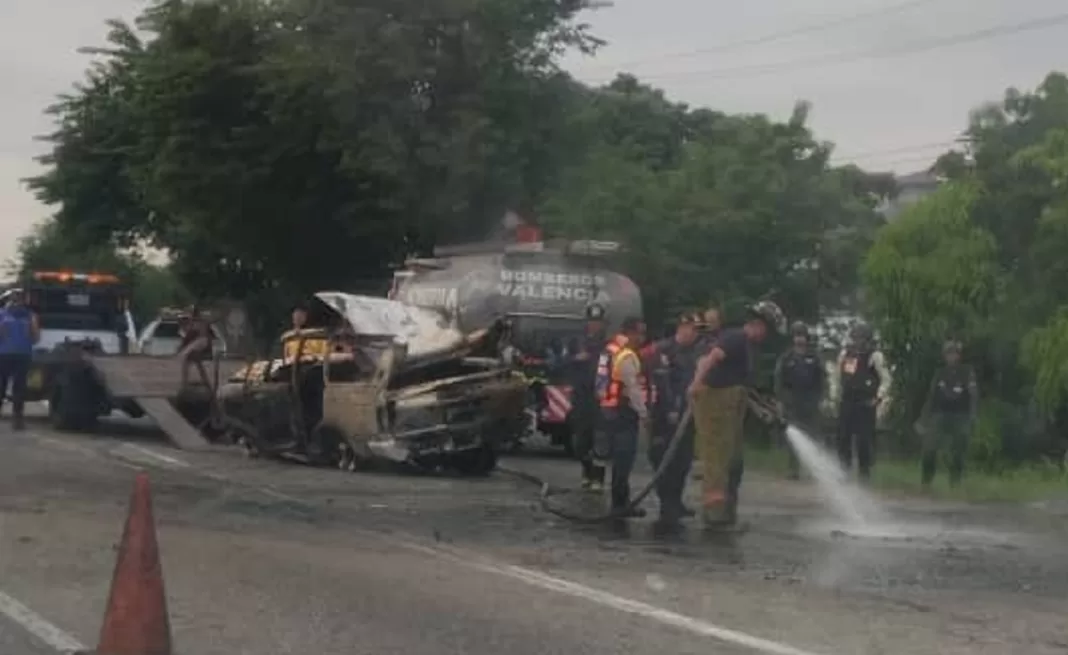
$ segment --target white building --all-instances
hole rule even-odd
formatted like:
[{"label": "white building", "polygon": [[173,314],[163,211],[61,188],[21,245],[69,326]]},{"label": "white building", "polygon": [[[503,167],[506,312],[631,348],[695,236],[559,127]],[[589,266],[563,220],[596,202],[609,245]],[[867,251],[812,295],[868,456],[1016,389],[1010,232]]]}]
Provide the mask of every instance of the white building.
[{"label": "white building", "polygon": [[888,221],[891,221],[907,207],[913,204],[923,197],[937,189],[941,181],[937,176],[927,170],[895,177],[897,188],[897,195],[878,209]]}]

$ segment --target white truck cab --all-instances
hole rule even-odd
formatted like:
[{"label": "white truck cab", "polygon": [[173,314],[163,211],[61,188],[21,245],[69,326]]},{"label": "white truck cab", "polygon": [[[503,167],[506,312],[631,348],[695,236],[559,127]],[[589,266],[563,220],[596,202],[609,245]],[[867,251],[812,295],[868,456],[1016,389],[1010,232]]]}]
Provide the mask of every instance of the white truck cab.
[{"label": "white truck cab", "polygon": [[[179,351],[182,338],[181,329],[181,324],[185,314],[178,310],[164,309],[156,319],[146,325],[137,341],[137,351],[142,354],[156,356],[175,356]],[[212,323],[211,328],[213,335],[213,351],[225,357],[227,348],[225,338],[218,328]]]},{"label": "white truck cab", "polygon": [[108,354],[128,354],[134,347],[137,332],[133,317],[129,311],[128,297],[118,278],[109,274],[39,271],[31,274],[21,288],[12,288],[0,295],[0,304],[6,304],[12,294],[22,293],[27,304],[37,313],[40,329],[40,340],[35,346],[36,352],[51,352],[64,342],[91,343],[101,352]]}]

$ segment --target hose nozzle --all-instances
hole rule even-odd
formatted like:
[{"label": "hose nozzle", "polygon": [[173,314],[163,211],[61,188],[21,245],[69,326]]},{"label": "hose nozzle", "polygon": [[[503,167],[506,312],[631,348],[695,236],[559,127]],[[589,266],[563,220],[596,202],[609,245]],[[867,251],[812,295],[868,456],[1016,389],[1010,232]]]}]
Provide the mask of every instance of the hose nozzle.
[{"label": "hose nozzle", "polygon": [[787,423],[780,404],[775,400],[753,389],[749,389],[747,393],[747,403],[749,408],[759,420],[771,426],[784,427]]}]

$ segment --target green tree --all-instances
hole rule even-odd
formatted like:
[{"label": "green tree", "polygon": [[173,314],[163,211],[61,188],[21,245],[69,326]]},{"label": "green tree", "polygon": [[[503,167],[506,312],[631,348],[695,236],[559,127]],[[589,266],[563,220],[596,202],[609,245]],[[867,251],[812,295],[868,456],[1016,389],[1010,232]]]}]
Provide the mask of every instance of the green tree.
[{"label": "green tree", "polygon": [[800,103],[790,120],[779,124],[761,116],[729,116],[669,103],[662,95],[623,76],[607,88],[590,91],[579,122],[589,127],[578,130],[590,143],[586,155],[567,168],[556,191],[546,201],[540,211],[548,227],[575,237],[592,236],[617,239],[631,246],[627,268],[644,290],[647,314],[655,320],[682,309],[712,303],[732,305],[771,293],[795,316],[814,318],[822,298],[828,302],[855,289],[858,259],[881,221],[875,211],[881,182],[855,169],[832,169],[828,167],[829,146],[814,139],[806,124],[808,105]]},{"label": "green tree", "polygon": [[1066,337],[1064,316],[1068,302],[1063,254],[1068,243],[1068,77],[1053,72],[1032,93],[1009,89],[1000,102],[986,105],[973,112],[964,135],[964,148],[941,157],[934,169],[953,182],[912,208],[880,232],[865,266],[866,292],[900,365],[900,392],[908,401],[901,406],[901,419],[911,421],[937,358],[937,343],[950,334],[965,338],[968,357],[980,367],[984,404],[980,441],[987,456],[1018,458],[1035,456],[1055,434],[1036,424],[1034,407],[1044,410],[1047,420],[1068,415],[1068,379],[1060,363]]},{"label": "green tree", "polygon": [[[201,4],[174,0],[154,4],[139,20],[143,41],[122,24],[113,24],[109,46],[87,82],[54,109],[59,125],[47,173],[32,182],[42,200],[63,206],[57,217],[65,229],[94,241],[146,239],[172,253],[181,279],[200,296],[287,295],[341,285],[360,286],[408,252],[423,250],[440,240],[484,235],[505,207],[530,205],[554,178],[556,151],[551,136],[572,86],[553,63],[564,47],[592,48],[595,43],[573,19],[582,2],[481,0],[432,3],[392,2],[225,0]],[[93,193],[100,185],[116,189],[112,199]]]},{"label": "green tree", "polygon": [[33,270],[73,270],[112,273],[130,287],[132,312],[138,326],[142,326],[164,307],[187,303],[190,297],[170,267],[154,265],[135,253],[107,244],[88,247],[78,240],[72,240],[59,222],[54,219],[40,224],[27,236],[20,239],[18,247],[18,262],[14,263],[12,272],[20,276]]}]

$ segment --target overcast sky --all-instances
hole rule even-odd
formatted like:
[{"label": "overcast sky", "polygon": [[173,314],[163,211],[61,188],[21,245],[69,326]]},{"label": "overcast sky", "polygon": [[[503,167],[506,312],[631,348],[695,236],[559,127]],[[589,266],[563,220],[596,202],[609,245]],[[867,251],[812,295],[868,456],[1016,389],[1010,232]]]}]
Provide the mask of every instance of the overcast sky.
[{"label": "overcast sky", "polygon": [[[997,99],[1007,86],[1034,87],[1050,69],[1068,69],[1068,23],[1049,23],[1046,29],[998,36],[942,48],[877,59],[860,59],[859,52],[915,49],[941,39],[1068,13],[1063,0],[784,0],[615,0],[615,5],[588,14],[595,33],[610,42],[595,59],[567,58],[568,68],[585,81],[604,82],[622,67],[649,79],[677,99],[726,111],[761,112],[784,118],[798,98],[813,102],[812,125],[819,137],[838,143],[838,154],[868,168],[909,172],[921,168],[961,131],[969,110],[985,100]],[[0,262],[14,255],[15,240],[48,213],[24,188],[20,180],[37,172],[32,157],[42,149],[32,138],[51,129],[42,109],[80,77],[87,61],[75,49],[102,42],[105,18],[134,16],[143,4],[137,0],[3,0],[0,4],[0,75],[5,119],[0,126]],[[910,7],[791,37],[763,38],[904,4]],[[805,62],[840,59],[843,63],[810,65]],[[733,45],[756,39],[764,42],[748,46]]]}]

